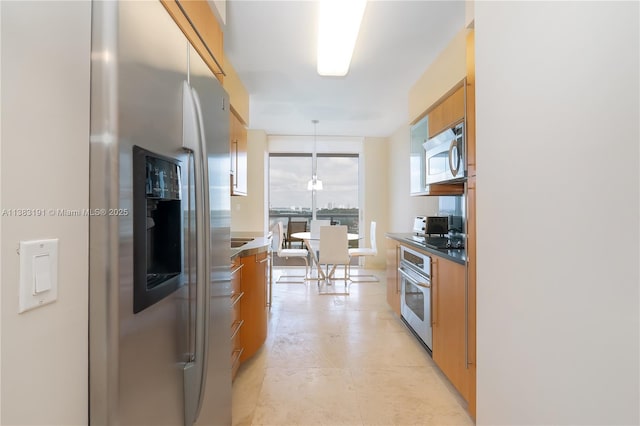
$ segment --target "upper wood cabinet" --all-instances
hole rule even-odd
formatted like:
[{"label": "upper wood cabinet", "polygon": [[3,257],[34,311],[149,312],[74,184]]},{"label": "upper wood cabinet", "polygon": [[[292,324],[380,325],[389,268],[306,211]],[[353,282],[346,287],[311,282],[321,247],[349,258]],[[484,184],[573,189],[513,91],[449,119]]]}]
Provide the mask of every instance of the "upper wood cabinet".
[{"label": "upper wood cabinet", "polygon": [[442,101],[429,112],[428,117],[428,134],[429,138],[433,137],[448,128],[465,117],[465,88],[464,85],[458,88],[449,95],[445,97]]},{"label": "upper wood cabinet", "polygon": [[247,166],[247,129],[233,111],[230,115],[230,171],[231,179],[230,183],[231,189],[231,195],[247,195],[247,177],[248,173]]},{"label": "upper wood cabinet", "polygon": [[222,65],[224,59],[223,44],[223,32],[207,1],[183,1],[178,4],[175,0],[160,0],[162,4],[185,35],[204,60],[219,81],[223,82],[224,71]]}]

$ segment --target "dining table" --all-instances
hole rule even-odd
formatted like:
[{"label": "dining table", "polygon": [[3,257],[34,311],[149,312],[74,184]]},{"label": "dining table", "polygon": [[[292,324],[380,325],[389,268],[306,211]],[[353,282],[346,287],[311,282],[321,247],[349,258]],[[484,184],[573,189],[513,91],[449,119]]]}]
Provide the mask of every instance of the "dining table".
[{"label": "dining table", "polygon": [[[319,279],[326,280],[327,278],[325,274],[320,266],[318,257],[316,254],[318,248],[318,244],[320,240],[319,234],[312,237],[311,232],[298,232],[290,234],[292,237],[297,238],[303,240],[305,245],[310,253],[312,261],[315,264],[318,271]],[[347,236],[348,241],[357,240],[360,238],[359,234],[352,233],[348,233]]]}]

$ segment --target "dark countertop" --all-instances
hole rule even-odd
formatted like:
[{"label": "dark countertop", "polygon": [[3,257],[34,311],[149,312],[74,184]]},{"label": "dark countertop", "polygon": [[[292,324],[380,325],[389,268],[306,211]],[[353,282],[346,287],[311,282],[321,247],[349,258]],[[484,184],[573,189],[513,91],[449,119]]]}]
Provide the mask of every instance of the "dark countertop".
[{"label": "dark countertop", "polygon": [[434,249],[411,238],[415,234],[409,233],[387,233],[386,237],[396,240],[406,245],[441,257],[456,262],[465,266],[467,257],[465,249]]},{"label": "dark countertop", "polygon": [[[268,251],[271,243],[271,238],[268,236],[261,236],[259,237],[253,237],[252,236],[253,240],[239,247],[231,248],[231,260],[239,256],[242,257],[249,256]],[[236,235],[232,235],[232,239],[233,237]]]}]

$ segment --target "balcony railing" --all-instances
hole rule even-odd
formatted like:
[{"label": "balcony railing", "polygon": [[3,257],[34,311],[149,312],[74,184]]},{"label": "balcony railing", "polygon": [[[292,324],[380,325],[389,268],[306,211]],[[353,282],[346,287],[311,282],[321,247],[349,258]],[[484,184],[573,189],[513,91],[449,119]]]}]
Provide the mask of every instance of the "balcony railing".
[{"label": "balcony railing", "polygon": [[[329,211],[317,210],[316,218],[320,220],[330,220],[332,225],[346,225],[349,233],[359,234],[359,211],[356,209],[351,209],[348,211],[343,211],[336,212],[335,210]],[[306,230],[310,231],[310,223],[312,216],[311,211],[296,211],[270,210],[269,221],[270,230],[279,220],[283,224],[285,239],[285,244],[289,245],[288,238],[288,224],[290,221],[301,222],[306,222]],[[358,247],[358,241],[354,240],[348,242],[350,247]]]}]

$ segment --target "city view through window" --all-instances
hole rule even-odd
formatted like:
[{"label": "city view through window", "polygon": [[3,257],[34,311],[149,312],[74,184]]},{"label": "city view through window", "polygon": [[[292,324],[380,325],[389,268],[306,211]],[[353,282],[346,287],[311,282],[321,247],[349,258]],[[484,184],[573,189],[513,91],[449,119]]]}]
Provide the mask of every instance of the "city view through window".
[{"label": "city view through window", "polygon": [[308,230],[310,221],[312,217],[312,196],[316,195],[316,219],[330,219],[332,224],[347,225],[349,233],[358,233],[359,227],[358,155],[339,155],[319,154],[317,158],[317,177],[323,184],[323,190],[313,191],[307,189],[307,184],[312,174],[312,158],[310,154],[300,155],[272,154],[270,158],[269,173],[269,205],[270,227],[278,221],[282,222],[286,231],[289,221],[306,221]]}]

